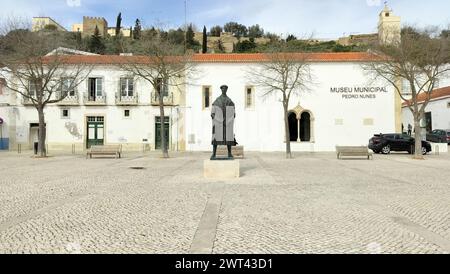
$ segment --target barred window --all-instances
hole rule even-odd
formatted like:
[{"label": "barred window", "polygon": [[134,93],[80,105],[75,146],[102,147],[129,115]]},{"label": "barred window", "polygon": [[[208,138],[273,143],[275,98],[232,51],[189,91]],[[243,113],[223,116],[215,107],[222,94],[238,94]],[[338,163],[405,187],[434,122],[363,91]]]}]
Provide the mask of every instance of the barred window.
[{"label": "barred window", "polygon": [[211,103],[211,98],[212,94],[211,87],[209,86],[203,86],[203,94],[202,98],[203,102],[203,109],[206,109],[210,107]]},{"label": "barred window", "polygon": [[245,90],[245,106],[246,108],[250,108],[254,107],[254,88],[252,87],[246,87]]},{"label": "barred window", "polygon": [[35,81],[30,81],[29,84],[29,96],[31,96],[33,97],[37,95],[37,92],[39,88],[40,87],[42,82],[38,80],[33,80]]}]

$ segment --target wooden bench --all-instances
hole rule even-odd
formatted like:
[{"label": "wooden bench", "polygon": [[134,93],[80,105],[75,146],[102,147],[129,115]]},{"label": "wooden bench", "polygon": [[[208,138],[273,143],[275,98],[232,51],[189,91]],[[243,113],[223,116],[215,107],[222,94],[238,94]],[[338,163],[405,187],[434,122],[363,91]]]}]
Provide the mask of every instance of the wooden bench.
[{"label": "wooden bench", "polygon": [[[243,159],[244,157],[244,147],[242,146],[232,146],[232,154],[234,157],[235,158],[239,158]],[[216,154],[218,156],[228,156],[228,153],[227,146],[218,146]]]},{"label": "wooden bench", "polygon": [[338,159],[342,159],[342,156],[354,156],[367,157],[368,161],[372,157],[373,160],[373,153],[369,151],[368,147],[366,146],[336,146],[337,158]]},{"label": "wooden bench", "polygon": [[119,145],[102,145],[104,146],[97,145],[93,145],[95,146],[91,146],[91,147],[87,152],[86,158],[88,158],[88,155],[91,159],[93,155],[111,155],[115,156],[116,160],[117,158],[121,158],[121,146]]}]

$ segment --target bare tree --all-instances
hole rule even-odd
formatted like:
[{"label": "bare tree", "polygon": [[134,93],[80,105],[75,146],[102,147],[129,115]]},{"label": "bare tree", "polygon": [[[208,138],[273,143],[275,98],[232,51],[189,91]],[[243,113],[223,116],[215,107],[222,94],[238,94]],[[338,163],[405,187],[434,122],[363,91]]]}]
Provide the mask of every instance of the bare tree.
[{"label": "bare tree", "polygon": [[[414,158],[419,159],[423,159],[422,153],[422,134],[420,128],[420,121],[423,119],[425,110],[431,98],[434,89],[439,78],[448,72],[450,68],[448,64],[450,60],[450,39],[439,35],[437,28],[419,29],[411,27],[407,27],[402,30],[401,36],[387,43],[380,43],[376,45],[372,45],[372,49],[378,56],[374,62],[368,63],[363,65],[364,69],[374,76],[374,79],[382,79],[390,83],[394,87],[413,115],[415,131],[415,146],[410,150],[414,150]],[[403,91],[403,82],[409,86],[410,98],[405,95]]]},{"label": "bare tree", "polygon": [[308,86],[312,83],[312,76],[310,68],[309,57],[309,53],[294,53],[290,51],[286,43],[278,43],[264,55],[264,60],[258,65],[257,69],[251,70],[247,72],[247,77],[249,81],[262,88],[264,92],[261,96],[277,95],[281,95],[284,117],[286,152],[286,158],[292,158],[290,140],[289,119],[288,121],[290,99],[294,96],[309,90]]},{"label": "bare tree", "polygon": [[167,39],[162,38],[158,35],[153,37],[143,37],[139,40],[140,46],[136,53],[140,56],[132,56],[124,57],[123,61],[119,64],[122,69],[134,75],[138,78],[145,80],[152,86],[158,100],[159,105],[162,128],[160,133],[162,152],[164,158],[169,158],[168,147],[164,134],[165,101],[164,101],[165,93],[168,93],[170,87],[177,89],[180,93],[185,85],[189,75],[195,73],[195,67],[192,61],[192,56],[189,52],[185,53],[184,46],[176,44]]},{"label": "bare tree", "polygon": [[0,45],[0,51],[1,61],[6,67],[3,72],[7,88],[23,97],[23,102],[31,105],[35,107],[38,113],[39,124],[38,149],[41,157],[46,157],[46,151],[45,146],[46,136],[45,115],[44,110],[47,105],[56,103],[65,99],[70,91],[75,90],[78,85],[85,79],[91,70],[87,65],[79,64],[67,64],[66,57],[56,50],[50,55],[46,55],[60,45],[61,45],[60,36],[55,36],[50,33],[44,31],[40,32],[32,32],[22,27],[26,24],[14,22],[13,20],[3,26],[7,28],[1,31],[6,34],[2,39]]}]

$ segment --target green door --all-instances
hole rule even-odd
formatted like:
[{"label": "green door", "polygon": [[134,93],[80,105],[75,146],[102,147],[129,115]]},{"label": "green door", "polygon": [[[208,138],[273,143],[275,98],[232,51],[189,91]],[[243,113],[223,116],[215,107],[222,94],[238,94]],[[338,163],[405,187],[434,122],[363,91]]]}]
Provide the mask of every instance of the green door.
[{"label": "green door", "polygon": [[87,120],[87,148],[89,148],[93,145],[103,145],[104,143],[104,117],[88,117]]},{"label": "green door", "polygon": [[[157,149],[161,149],[161,119],[158,115],[158,117],[155,117],[155,148]],[[166,143],[166,147],[168,147],[169,141],[169,127],[170,129],[169,117],[165,117],[164,120],[164,135]]]}]

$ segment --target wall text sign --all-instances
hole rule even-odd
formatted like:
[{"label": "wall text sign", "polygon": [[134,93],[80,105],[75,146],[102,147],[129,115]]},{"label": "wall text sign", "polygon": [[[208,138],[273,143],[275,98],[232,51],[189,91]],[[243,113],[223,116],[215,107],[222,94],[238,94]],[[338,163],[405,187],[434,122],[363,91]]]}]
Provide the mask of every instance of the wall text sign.
[{"label": "wall text sign", "polygon": [[376,99],[378,94],[384,94],[388,92],[388,90],[384,87],[331,87],[330,89],[330,93],[335,94],[341,95],[342,100],[343,99]]}]

